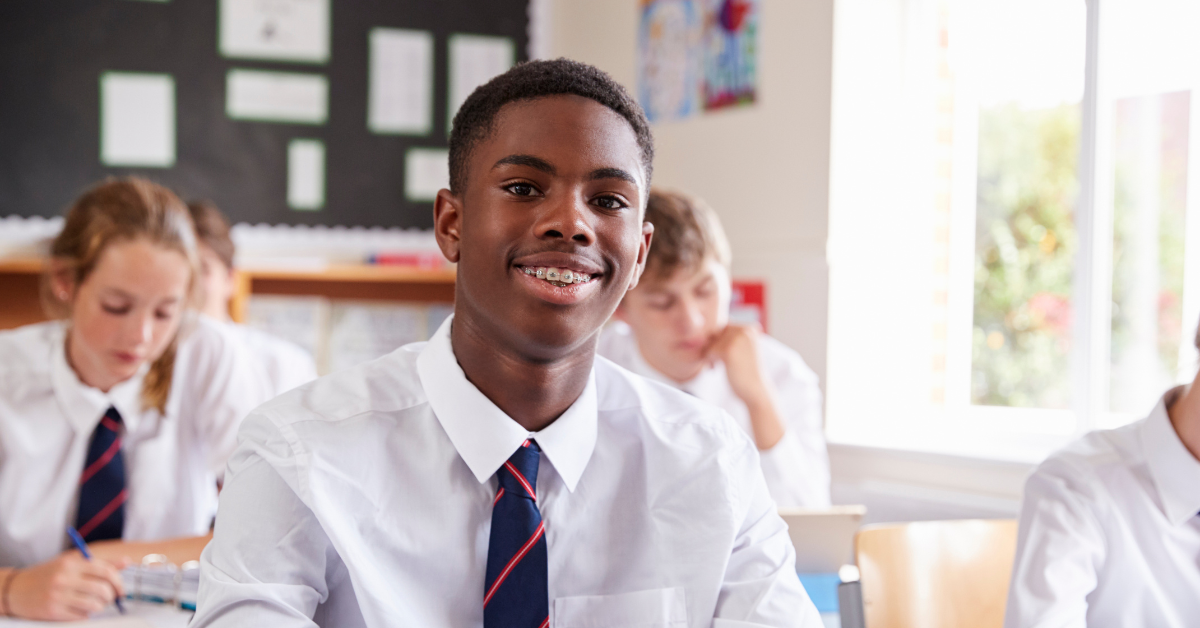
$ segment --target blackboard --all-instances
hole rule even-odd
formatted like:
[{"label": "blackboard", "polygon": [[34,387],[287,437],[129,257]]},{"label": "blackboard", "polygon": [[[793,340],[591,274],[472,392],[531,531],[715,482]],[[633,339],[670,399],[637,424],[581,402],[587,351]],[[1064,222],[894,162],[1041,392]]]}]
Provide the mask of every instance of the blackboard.
[{"label": "blackboard", "polygon": [[[164,2],[129,0],[1,0],[0,5],[0,215],[58,216],[81,191],[105,177],[139,174],[170,187],[186,199],[211,198],[236,222],[430,228],[431,204],[406,201],[404,190],[404,154],[411,147],[446,147],[447,41],[454,32],[511,37],[517,60],[525,59],[528,20],[526,0],[331,0],[330,59],[323,65],[222,58],[218,51],[218,0],[171,0]],[[174,75],[176,106],[176,161],[169,168],[112,168],[100,163],[100,75],[107,71],[156,72]],[[368,32],[378,26],[426,30],[434,35],[434,116],[432,133],[423,137],[376,135],[367,130]],[[329,84],[328,122],[317,126],[229,120],[225,112],[225,73],[234,67],[324,74]],[[321,139],[326,147],[326,205],[319,211],[295,211],[286,205],[288,141],[300,137]]]}]

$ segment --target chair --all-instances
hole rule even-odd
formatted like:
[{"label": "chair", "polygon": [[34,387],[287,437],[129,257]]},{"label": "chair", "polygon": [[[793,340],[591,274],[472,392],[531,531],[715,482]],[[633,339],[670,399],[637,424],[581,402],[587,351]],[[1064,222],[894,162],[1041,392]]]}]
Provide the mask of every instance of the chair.
[{"label": "chair", "polygon": [[898,525],[865,526],[855,537],[855,555],[860,574],[866,628],[998,628],[1002,626],[1017,537],[1016,520],[962,520],[921,522]]}]

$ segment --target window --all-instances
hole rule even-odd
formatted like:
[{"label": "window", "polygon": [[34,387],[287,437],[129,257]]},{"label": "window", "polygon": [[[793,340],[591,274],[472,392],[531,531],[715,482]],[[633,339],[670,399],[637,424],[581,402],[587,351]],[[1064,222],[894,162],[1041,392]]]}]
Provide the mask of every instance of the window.
[{"label": "window", "polygon": [[839,2],[835,22],[834,115],[830,229],[830,330],[827,386],[829,435],[835,441],[1034,461],[1086,430],[1120,425],[1145,415],[1166,388],[1191,379],[1198,365],[1193,341],[1200,312],[1200,197],[1189,193],[1200,170],[1192,154],[1193,93],[1200,79],[1200,4],[1189,0],[895,0]]},{"label": "window", "polygon": [[[953,164],[955,177],[971,178],[962,189],[975,185],[974,206],[966,202],[960,219],[969,221],[974,209],[973,315],[972,319],[970,403],[977,405],[1066,409],[1071,406],[1072,280],[1079,239],[1071,216],[1078,203],[1081,106],[1084,91],[1086,12],[1081,0],[1015,0],[1011,2],[958,3],[949,5],[944,47],[950,57],[948,87],[955,95],[955,104],[975,113],[976,147],[974,164],[968,157]],[[976,77],[960,86],[959,76]]]}]

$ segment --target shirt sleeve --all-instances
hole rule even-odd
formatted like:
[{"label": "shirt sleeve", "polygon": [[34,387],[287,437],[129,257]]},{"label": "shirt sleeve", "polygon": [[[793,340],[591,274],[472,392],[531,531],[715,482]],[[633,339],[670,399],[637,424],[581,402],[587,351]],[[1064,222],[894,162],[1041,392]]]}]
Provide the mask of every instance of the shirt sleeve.
[{"label": "shirt sleeve", "polygon": [[822,399],[816,375],[796,356],[797,364],[787,363],[771,374],[777,398],[779,413],[784,422],[786,431],[782,439],[771,449],[760,452],[763,472],[771,495],[780,508],[827,508],[831,505],[829,461],[823,428]]},{"label": "shirt sleeve", "polygon": [[1026,483],[1020,519],[1017,548],[1004,625],[1009,628],[1085,628],[1088,608],[1087,597],[1097,586],[1097,573],[1104,561],[1104,536],[1093,507],[1094,501],[1083,487],[1084,480],[1063,461],[1051,459],[1037,470]]},{"label": "shirt sleeve", "polygon": [[268,419],[256,414],[246,420],[241,446],[229,462],[229,476],[220,497],[220,507],[213,538],[201,556],[201,575],[197,611],[189,626],[200,628],[217,625],[224,627],[316,627],[313,617],[319,604],[328,598],[327,573],[335,571],[341,562],[316,518],[297,493],[298,475],[292,450]]},{"label": "shirt sleeve", "polygon": [[741,496],[735,512],[742,513],[741,522],[725,572],[714,615],[713,628],[786,627],[821,628],[823,624],[815,607],[804,590],[795,571],[795,554],[786,525],[779,516],[763,479],[754,445],[747,437],[743,437],[744,444],[732,455],[729,463],[730,475],[734,483],[731,494]]},{"label": "shirt sleeve", "polygon": [[237,445],[237,433],[243,419],[255,408],[270,398],[270,393],[266,384],[253,366],[252,358],[227,335],[210,325],[202,323],[181,345],[177,363],[185,367],[178,371],[180,385],[187,386],[188,394],[184,396],[180,411],[191,415],[197,439],[203,445],[209,469],[220,479],[223,475],[226,463]]}]

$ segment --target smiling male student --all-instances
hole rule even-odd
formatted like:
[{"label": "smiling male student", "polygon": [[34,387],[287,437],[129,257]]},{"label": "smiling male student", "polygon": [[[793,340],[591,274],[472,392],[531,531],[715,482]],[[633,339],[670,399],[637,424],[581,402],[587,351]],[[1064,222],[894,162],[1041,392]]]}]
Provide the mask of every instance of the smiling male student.
[{"label": "smiling male student", "polygon": [[414,626],[511,628],[606,626],[821,626],[794,572],[794,552],[766,489],[754,443],[721,411],[594,357],[599,331],[643,269],[653,229],[642,221],[654,148],[642,109],[609,76],[590,66],[559,59],[522,64],[474,91],[456,115],[450,142],[451,189],[438,193],[434,226],[442,252],[459,266],[454,315],[431,339],[297,389],[261,407],[247,419],[229,469],[213,541],[204,553],[199,608],[192,626]]}]

